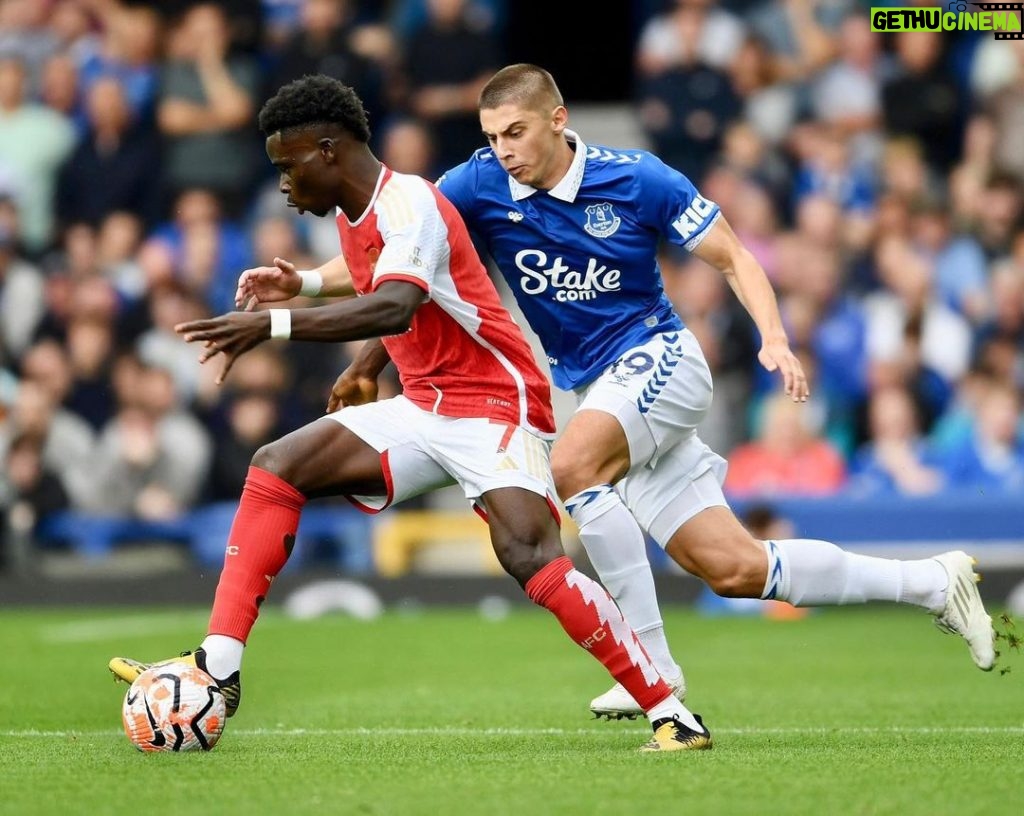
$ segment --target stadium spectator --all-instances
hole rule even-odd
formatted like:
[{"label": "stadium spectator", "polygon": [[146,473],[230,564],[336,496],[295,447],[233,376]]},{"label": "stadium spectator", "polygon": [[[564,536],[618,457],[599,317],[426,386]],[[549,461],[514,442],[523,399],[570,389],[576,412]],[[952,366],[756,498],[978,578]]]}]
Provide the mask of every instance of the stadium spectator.
[{"label": "stadium spectator", "polygon": [[[934,419],[945,407],[955,384],[966,372],[970,362],[972,334],[969,322],[938,298],[932,287],[932,265],[904,239],[888,238],[877,247],[876,262],[879,278],[885,288],[868,296],[864,301],[868,358],[876,376],[911,383],[925,412],[925,427],[930,428]],[[890,369],[889,373],[880,376],[879,369]]]},{"label": "stadium spectator", "polygon": [[436,179],[445,168],[440,167],[435,159],[437,151],[429,129],[423,123],[410,118],[393,121],[385,129],[381,147],[382,161],[388,166],[397,172],[419,175],[429,179]]},{"label": "stadium spectator", "polygon": [[944,63],[944,36],[940,32],[914,32],[900,32],[894,35],[897,61],[894,74],[886,79],[882,87],[882,107],[886,132],[890,135],[911,136],[922,146],[930,166],[947,173],[960,154],[964,105],[959,87]]},{"label": "stadium spectator", "polygon": [[756,37],[747,37],[731,64],[730,73],[733,89],[742,100],[743,108],[743,120],[753,127],[766,142],[773,147],[780,146],[788,136],[798,114],[798,95],[793,84],[776,80],[770,54],[764,42]]},{"label": "stadium spectator", "polygon": [[[770,194],[774,207],[785,205],[788,196],[789,176],[789,168],[785,162],[752,125],[741,119],[734,119],[726,128],[723,138],[720,161],[740,172],[748,183],[761,186]],[[756,195],[758,191],[751,191]]]},{"label": "stadium spectator", "polygon": [[954,232],[950,213],[946,206],[934,199],[924,199],[913,208],[910,228],[915,248],[933,265],[935,294],[944,303],[965,317],[976,326],[985,319],[990,309],[988,270],[985,256],[976,239],[966,231]]},{"label": "stadium spectator", "polygon": [[804,126],[796,156],[799,163],[793,182],[795,202],[808,195],[821,194],[829,196],[839,204],[845,214],[857,213],[872,210],[875,202],[875,176],[870,166],[852,157],[847,139],[838,129],[817,123]]},{"label": "stadium spectator", "polygon": [[773,59],[773,74],[786,81],[804,82],[830,63],[837,52],[836,35],[844,18],[854,6],[853,0],[838,0],[828,3],[821,3],[814,0],[768,0],[750,12],[748,20],[754,32],[767,43]]},{"label": "stadium spectator", "polygon": [[741,113],[740,100],[733,91],[727,74],[715,68],[694,62],[642,79],[638,87],[638,112],[645,134],[652,144],[653,149],[666,164],[689,176],[700,178],[721,146],[726,127]]},{"label": "stadium spectator", "polygon": [[225,215],[220,198],[211,189],[199,187],[182,190],[175,200],[173,220],[158,227],[151,236],[167,245],[173,253],[177,278],[195,295],[204,300],[212,311],[225,308],[227,303],[232,305],[237,271],[250,265],[252,251],[247,234],[236,222]]},{"label": "stadium spectator", "polygon": [[[502,33],[508,14],[508,7],[510,0],[468,0],[465,16],[468,25],[471,29],[488,33],[496,37]],[[429,17],[429,0],[396,0],[392,5],[390,17],[391,26],[400,38],[407,40],[427,24]],[[374,5],[373,0],[362,0],[361,6]]]},{"label": "stadium spectator", "polygon": [[744,23],[733,13],[718,7],[717,0],[674,0],[666,13],[654,17],[647,22],[641,31],[636,54],[637,69],[642,76],[652,77],[684,67],[700,64],[725,72],[732,66],[745,41],[746,35]]},{"label": "stadium spectator", "polygon": [[82,103],[82,96],[77,65],[69,55],[63,52],[59,52],[48,59],[44,65],[41,82],[42,85],[38,100],[49,109],[62,115],[75,125],[76,139],[84,131],[86,123]]},{"label": "stadium spectator", "polygon": [[97,237],[97,259],[101,272],[113,285],[121,299],[127,303],[131,303],[143,296],[145,283],[143,273],[138,257],[143,236],[144,223],[141,217],[132,212],[115,211],[107,215],[100,225]]},{"label": "stadium spectator", "polygon": [[911,137],[898,137],[887,140],[883,148],[878,169],[878,186],[880,190],[899,197],[907,206],[913,206],[919,202],[938,197],[940,185],[936,176],[929,168],[924,159],[924,153],[921,145]]},{"label": "stadium spectator", "polygon": [[910,393],[902,386],[886,386],[872,391],[868,404],[869,439],[856,453],[851,464],[851,491],[864,494],[891,493],[921,496],[938,492],[944,485],[942,472],[935,466],[935,457],[922,436],[916,406]]},{"label": "stadium spectator", "polygon": [[[94,452],[95,438],[91,429],[85,421],[62,406],[53,389],[53,377],[61,377],[63,393],[67,392],[70,380],[66,360],[60,347],[55,344],[44,344],[34,347],[26,356],[23,366],[25,374],[18,386],[16,398],[9,415],[0,429],[0,449],[4,448],[20,435],[27,435],[38,442],[41,448],[43,465],[46,470],[55,474],[73,502],[78,502],[86,495],[91,477],[92,456]],[[61,370],[46,369],[47,366],[59,366]]]},{"label": "stadium spectator", "polygon": [[194,352],[178,341],[173,327],[179,323],[202,316],[207,310],[194,292],[179,282],[171,282],[160,286],[147,294],[150,328],[141,334],[136,341],[135,350],[141,360],[148,365],[157,366],[170,374],[177,391],[187,401],[193,399],[201,387],[202,373]]},{"label": "stadium spectator", "polygon": [[106,10],[112,8],[112,4],[104,3],[89,3],[78,0],[58,0],[52,7],[48,27],[57,40],[59,52],[68,56],[78,68],[97,56],[102,49],[102,38],[98,32],[100,17]]},{"label": "stadium spectator", "polygon": [[942,457],[941,464],[951,486],[963,489],[994,492],[1019,491],[1024,487],[1024,434],[1020,428],[1021,400],[1020,395],[1013,385],[1003,381],[991,380],[979,400],[972,434],[953,447]]},{"label": "stadium spectator", "polygon": [[17,360],[27,348],[44,313],[44,279],[38,268],[18,255],[16,247],[16,236],[11,227],[0,223],[0,365],[8,365]]},{"label": "stadium spectator", "polygon": [[745,181],[742,186],[740,193],[729,209],[729,216],[738,237],[742,240],[765,270],[770,279],[775,280],[778,272],[778,238],[779,226],[778,211],[768,191],[760,184],[754,181]]},{"label": "stadium spectator", "polygon": [[236,390],[229,398],[225,407],[226,421],[224,430],[215,436],[209,479],[206,494],[207,500],[215,502],[235,502],[243,489],[250,462],[258,450],[282,435],[286,431],[281,420],[279,398],[276,393],[264,391],[247,391],[241,392]]},{"label": "stadium spectator", "polygon": [[0,510],[2,517],[0,524],[0,572],[6,565],[21,573],[30,572],[33,562],[31,551],[40,524],[51,514],[64,510],[69,506],[69,499],[59,478],[43,462],[41,440],[29,434],[23,434],[10,441],[0,458],[4,465],[0,473]]},{"label": "stadium spectator", "polygon": [[[795,346],[810,351],[817,362],[818,375],[815,394],[828,404],[828,414],[848,423],[866,397],[868,384],[868,365],[865,316],[861,302],[844,285],[845,269],[835,249],[816,246],[798,235],[781,254],[778,281],[782,290],[795,297],[786,301],[788,307],[797,304],[802,311],[800,318],[806,328],[809,345]],[[768,389],[767,377],[759,373],[760,392]],[[784,310],[783,318],[787,326],[794,322],[791,314]]]},{"label": "stadium spectator", "polygon": [[114,3],[95,6],[102,18],[103,36],[99,50],[90,50],[80,65],[80,79],[84,94],[98,79],[111,76],[119,83],[132,113],[132,119],[146,129],[155,127],[156,104],[159,85],[159,64],[162,40],[165,34],[162,20],[157,10],[148,6]]},{"label": "stadium spectator", "polygon": [[991,116],[995,129],[994,159],[1001,169],[1015,176],[1018,182],[1024,179],[1024,150],[1021,146],[1020,132],[1024,121],[1024,48],[1019,41],[984,38],[979,46],[971,77],[972,86],[977,93],[979,107]]},{"label": "stadium spectator", "polygon": [[1007,260],[993,266],[989,283],[991,296],[991,311],[986,321],[979,327],[975,337],[976,348],[981,349],[989,342],[996,340],[1006,343],[1015,357],[1015,362],[1011,364],[1011,380],[1019,387],[1024,388],[1024,380],[1020,379],[1024,371],[1024,267]]},{"label": "stadium spectator", "polygon": [[194,504],[207,478],[211,446],[208,434],[195,419],[177,408],[177,398],[170,373],[160,368],[143,367],[135,372],[136,381],[129,402],[120,406],[116,415],[102,431],[92,458],[90,485],[84,504],[85,509],[109,517],[160,520],[173,518]]},{"label": "stadium spectator", "polygon": [[23,65],[27,75],[26,96],[35,96],[40,92],[43,66],[59,47],[58,38],[48,25],[50,9],[47,3],[36,0],[3,0],[0,4],[0,59],[11,57]]},{"label": "stadium spectator", "polygon": [[390,101],[385,92],[384,66],[359,50],[360,27],[355,23],[353,3],[349,0],[305,0],[299,11],[297,28],[292,32],[278,55],[267,86],[271,93],[286,83],[309,74],[322,74],[336,78],[355,88],[362,98],[371,121],[383,122]]},{"label": "stadium spectator", "polygon": [[761,428],[754,441],[736,448],[729,457],[729,467],[724,486],[727,492],[738,497],[777,497],[786,495],[825,496],[836,494],[846,481],[846,467],[842,456],[834,446],[814,434],[808,426],[807,412],[782,394],[769,398],[764,408]]},{"label": "stadium spectator", "polygon": [[115,331],[111,321],[94,315],[74,316],[66,327],[66,343],[72,384],[64,403],[67,408],[88,422],[94,431],[99,431],[113,416],[115,403],[109,380],[110,373],[109,366],[114,354]]},{"label": "stadium spectator", "polygon": [[428,21],[410,37],[404,48],[404,71],[409,95],[408,104],[411,111],[429,125],[437,150],[437,161],[440,166],[448,167],[462,160],[465,155],[483,144],[475,109],[479,93],[487,79],[500,62],[500,47],[490,34],[473,29],[467,19],[467,0],[428,0]]},{"label": "stadium spectator", "polygon": [[1009,254],[1013,248],[1013,243],[1024,212],[1024,192],[1018,179],[1003,173],[997,173],[992,176],[982,190],[978,208],[978,216],[975,226],[978,240],[989,259],[995,259]]},{"label": "stadium spectator", "polygon": [[251,232],[253,249],[252,254],[253,260],[260,265],[272,265],[275,258],[294,258],[300,268],[312,268],[318,265],[308,253],[300,233],[301,222],[297,223],[295,219],[285,216],[269,215],[254,221]]},{"label": "stadium spectator", "polygon": [[110,213],[120,210],[133,212],[151,227],[159,218],[160,197],[159,147],[154,134],[134,121],[120,82],[110,76],[95,80],[89,89],[86,102],[88,126],[76,148],[61,168],[57,188],[57,213],[63,224],[82,222],[98,227]]},{"label": "stadium spectator", "polygon": [[18,206],[22,240],[27,250],[38,254],[48,247],[52,237],[54,190],[60,166],[74,147],[75,128],[68,118],[53,110],[28,101],[27,75],[25,67],[18,58],[0,56],[0,167],[13,178],[13,190]]},{"label": "stadium spectator", "polygon": [[200,187],[214,191],[230,214],[240,214],[258,176],[259,168],[256,146],[249,129],[259,91],[257,67],[250,57],[230,54],[230,24],[220,7],[211,3],[202,3],[187,10],[171,32],[158,103],[157,120],[166,145],[165,169],[168,192],[174,196],[189,188]]}]

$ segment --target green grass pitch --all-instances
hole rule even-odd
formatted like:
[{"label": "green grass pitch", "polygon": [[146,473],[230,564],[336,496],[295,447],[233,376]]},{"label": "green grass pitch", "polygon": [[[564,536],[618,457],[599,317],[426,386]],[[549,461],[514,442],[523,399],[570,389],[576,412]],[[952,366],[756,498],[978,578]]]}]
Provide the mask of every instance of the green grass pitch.
[{"label": "green grass pitch", "polygon": [[104,666],[110,655],[124,653],[146,659],[165,657],[196,643],[205,623],[205,612],[4,611],[0,617],[0,814],[68,814],[164,812],[210,814],[656,814],[1020,814],[1024,777],[1024,664],[1005,675],[976,671],[961,640],[938,633],[925,615],[907,609],[831,610],[787,623],[751,618],[707,619],[676,609],[665,616],[670,640],[686,664],[690,708],[703,714],[716,740],[713,751],[650,756],[636,753],[649,732],[645,722],[597,722],[589,718],[587,702],[610,685],[600,666],[568,641],[555,622],[539,610],[520,609],[501,621],[486,620],[473,610],[433,610],[414,615],[389,614],[368,624],[340,617],[297,623],[269,610],[254,632],[245,662],[243,705],[212,754],[137,754],[120,731],[119,712],[125,685],[114,685]]}]

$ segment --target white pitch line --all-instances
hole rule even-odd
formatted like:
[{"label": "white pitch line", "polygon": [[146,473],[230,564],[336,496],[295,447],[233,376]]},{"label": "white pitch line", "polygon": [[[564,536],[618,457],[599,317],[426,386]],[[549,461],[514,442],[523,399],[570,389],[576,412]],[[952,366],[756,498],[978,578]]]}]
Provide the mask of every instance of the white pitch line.
[{"label": "white pitch line", "polygon": [[[80,620],[59,624],[45,625],[38,629],[40,640],[51,643],[79,643],[113,641],[136,637],[146,637],[151,635],[188,629],[195,634],[204,631],[209,618],[209,612],[191,612],[172,612],[125,616],[113,616]],[[289,619],[272,615],[260,619],[261,629],[288,623]]]},{"label": "white pitch line", "polygon": [[135,637],[142,637],[163,632],[169,632],[189,628],[199,630],[207,622],[208,613],[162,613],[158,614],[109,617],[80,620],[67,623],[45,626],[40,629],[40,636],[43,641],[53,643],[78,643],[93,642]]},{"label": "white pitch line", "polygon": [[[280,737],[313,736],[317,737],[432,736],[562,736],[615,734],[614,727],[610,723],[608,727],[571,729],[559,728],[353,728],[327,729],[227,729],[231,737],[252,737],[267,736]],[[1024,726],[907,727],[900,726],[884,727],[822,727],[716,728],[714,733],[744,736],[779,735],[874,734],[914,734],[923,735],[938,734],[1024,734]],[[74,731],[25,729],[0,731],[0,737],[19,738],[108,737],[122,734],[117,730]]]}]

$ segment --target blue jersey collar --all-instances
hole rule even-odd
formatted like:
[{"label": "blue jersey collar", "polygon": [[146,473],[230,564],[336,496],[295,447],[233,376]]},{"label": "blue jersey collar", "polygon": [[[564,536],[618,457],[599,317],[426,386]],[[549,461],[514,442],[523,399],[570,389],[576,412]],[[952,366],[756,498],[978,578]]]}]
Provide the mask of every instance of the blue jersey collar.
[{"label": "blue jersey collar", "polygon": [[[575,144],[575,154],[571,164],[565,176],[553,187],[547,191],[550,196],[570,203],[574,202],[582,183],[586,160],[587,147],[575,132],[566,127],[564,134],[568,142]],[[511,196],[514,201],[519,201],[528,197],[537,192],[536,188],[520,183],[511,176],[508,177]]]}]

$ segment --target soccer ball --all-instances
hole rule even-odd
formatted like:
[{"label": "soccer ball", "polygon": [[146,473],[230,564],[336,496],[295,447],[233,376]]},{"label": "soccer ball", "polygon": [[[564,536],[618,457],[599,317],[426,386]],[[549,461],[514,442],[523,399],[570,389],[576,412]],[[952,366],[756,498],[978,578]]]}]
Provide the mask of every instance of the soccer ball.
[{"label": "soccer ball", "polygon": [[150,668],[141,674],[132,684],[125,696],[122,709],[122,720],[125,733],[138,750],[145,752],[211,750],[220,738],[226,719],[226,709],[223,695],[212,677],[197,667],[179,661]]}]

